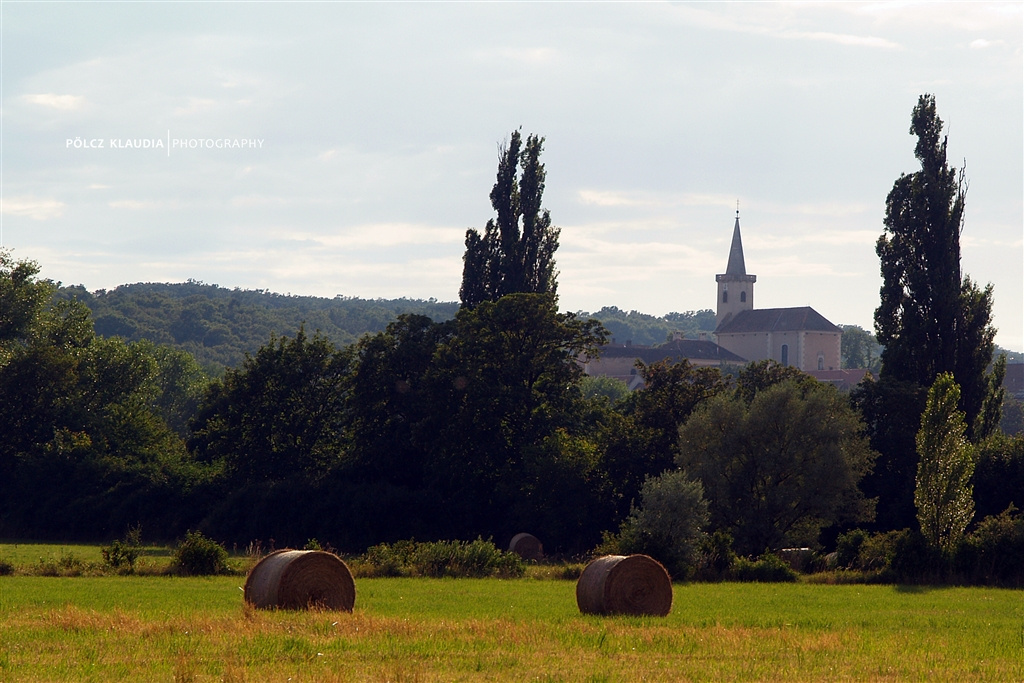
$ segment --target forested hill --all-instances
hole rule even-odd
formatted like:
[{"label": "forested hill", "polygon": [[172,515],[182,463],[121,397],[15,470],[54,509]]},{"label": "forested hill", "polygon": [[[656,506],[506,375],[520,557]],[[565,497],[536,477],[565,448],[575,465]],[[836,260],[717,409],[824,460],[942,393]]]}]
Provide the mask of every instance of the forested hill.
[{"label": "forested hill", "polygon": [[[277,294],[263,290],[232,289],[191,280],[184,283],[142,283],[122,285],[113,290],[90,292],[81,286],[61,287],[57,298],[77,298],[92,310],[97,335],[119,336],[131,341],[146,339],[158,344],[171,345],[189,352],[209,371],[218,374],[226,367],[238,366],[246,353],[254,353],[274,335],[291,337],[302,325],[309,334],[319,331],[338,346],[350,344],[365,334],[381,331],[400,314],[409,313],[424,315],[436,321],[453,318],[459,303],[409,299],[366,299],[342,297],[329,298]],[[653,346],[665,342],[673,332],[679,331],[691,338],[714,329],[714,311],[707,310],[672,313],[660,317],[606,306],[596,313],[578,312],[583,317],[594,317],[602,321],[616,341]]]},{"label": "forested hill", "polygon": [[118,286],[115,290],[89,292],[82,286],[62,287],[57,296],[63,298],[77,298],[91,309],[97,334],[104,336],[119,336],[131,341],[146,339],[158,344],[167,344],[188,351],[209,371],[218,374],[223,368],[237,366],[247,353],[254,353],[274,336],[294,336],[302,325],[309,334],[319,331],[338,346],[350,344],[366,333],[381,331],[401,313],[415,313],[440,321],[453,317],[458,308],[457,302],[439,302],[435,300],[334,298],[284,295],[261,290],[231,289],[192,280],[178,284],[141,283]]}]

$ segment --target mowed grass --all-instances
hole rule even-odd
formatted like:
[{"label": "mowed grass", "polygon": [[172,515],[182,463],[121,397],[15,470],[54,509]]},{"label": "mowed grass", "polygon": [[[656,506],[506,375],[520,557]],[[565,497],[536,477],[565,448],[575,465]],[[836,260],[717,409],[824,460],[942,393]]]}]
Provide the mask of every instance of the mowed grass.
[{"label": "mowed grass", "polygon": [[676,584],[673,611],[667,618],[591,617],[577,613],[573,581],[518,579],[359,579],[355,612],[262,612],[242,606],[243,577],[187,578],[148,576],[63,578],[16,576],[0,578],[0,681],[531,681],[938,681],[1024,681],[1024,591],[970,588],[909,589],[887,586],[839,586],[800,584]]}]

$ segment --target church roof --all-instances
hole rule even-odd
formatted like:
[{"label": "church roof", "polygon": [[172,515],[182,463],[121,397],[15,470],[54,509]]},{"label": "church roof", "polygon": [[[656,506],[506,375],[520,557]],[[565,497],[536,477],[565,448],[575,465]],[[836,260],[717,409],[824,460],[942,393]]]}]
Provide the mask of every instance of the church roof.
[{"label": "church roof", "polygon": [[737,212],[731,246],[725,275],[746,275],[745,264],[741,238],[739,218],[739,212]]},{"label": "church roof", "polygon": [[830,322],[812,308],[806,307],[759,309],[741,311],[728,318],[715,330],[716,334],[763,332],[802,331],[841,332],[840,328]]},{"label": "church roof", "polygon": [[725,349],[711,341],[682,339],[669,342],[660,346],[639,346],[616,344],[607,345],[601,349],[601,356],[605,358],[618,358],[627,357],[642,360],[646,365],[666,359],[683,360],[681,359],[710,360],[728,363],[747,363],[745,359]]}]

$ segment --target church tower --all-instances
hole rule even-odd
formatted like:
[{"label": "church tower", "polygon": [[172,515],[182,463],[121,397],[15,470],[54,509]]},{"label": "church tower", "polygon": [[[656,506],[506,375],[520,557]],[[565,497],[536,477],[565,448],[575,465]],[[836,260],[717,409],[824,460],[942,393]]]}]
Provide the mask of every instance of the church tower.
[{"label": "church tower", "polygon": [[753,309],[753,285],[756,280],[756,276],[746,274],[740,231],[739,210],[737,209],[733,236],[725,274],[717,274],[718,292],[716,322],[716,328],[720,328],[723,324],[740,312]]}]

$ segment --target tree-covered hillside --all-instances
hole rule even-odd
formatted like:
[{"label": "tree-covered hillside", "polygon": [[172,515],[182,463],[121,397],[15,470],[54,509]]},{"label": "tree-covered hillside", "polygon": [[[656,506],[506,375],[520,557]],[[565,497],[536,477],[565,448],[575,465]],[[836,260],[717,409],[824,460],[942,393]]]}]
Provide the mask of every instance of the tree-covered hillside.
[{"label": "tree-covered hillside", "polygon": [[630,342],[635,345],[652,346],[662,344],[671,339],[673,333],[680,332],[690,339],[697,338],[700,333],[711,333],[715,328],[715,312],[709,309],[683,312],[672,312],[660,317],[634,311],[625,311],[613,306],[607,306],[594,313],[576,312],[579,317],[593,317],[601,321],[608,331],[612,341],[620,343]]},{"label": "tree-covered hillside", "polygon": [[422,314],[436,321],[450,320],[458,309],[458,303],[404,299],[365,299],[341,297],[330,298],[284,295],[261,290],[232,289],[190,280],[178,284],[144,283],[122,285],[113,290],[89,292],[82,286],[62,287],[57,296],[61,298],[77,298],[92,311],[96,333],[104,337],[118,336],[130,341],[149,340],[155,343],[172,345],[190,352],[204,368],[218,375],[225,368],[239,365],[246,353],[254,353],[274,336],[294,336],[302,326],[310,335],[318,331],[338,346],[350,344],[366,333],[381,332],[402,313]]},{"label": "tree-covered hillside", "polygon": [[[232,289],[191,280],[184,283],[140,283],[123,285],[111,290],[88,291],[82,286],[60,287],[57,298],[79,300],[92,311],[96,333],[103,337],[119,336],[128,341],[146,340],[187,350],[204,368],[218,376],[225,367],[237,367],[247,353],[254,353],[274,336],[293,336],[303,326],[309,335],[318,331],[338,346],[350,345],[365,334],[381,332],[401,314],[423,315],[437,322],[454,318],[459,303],[432,300],[336,298],[284,295],[261,290]],[[594,313],[577,312],[578,317],[600,319],[616,341],[645,345],[662,344],[677,331],[691,338],[714,329],[714,313],[710,310],[670,313],[661,317],[609,306]]]}]

